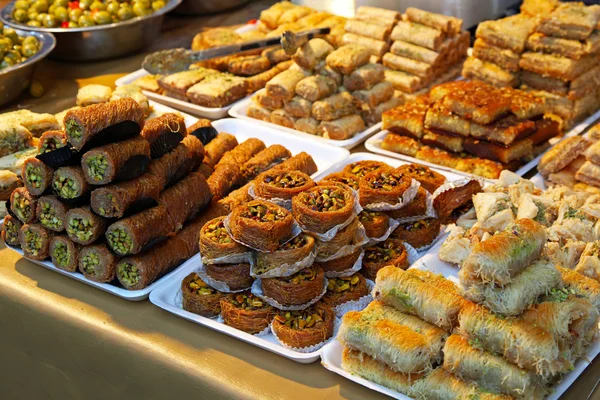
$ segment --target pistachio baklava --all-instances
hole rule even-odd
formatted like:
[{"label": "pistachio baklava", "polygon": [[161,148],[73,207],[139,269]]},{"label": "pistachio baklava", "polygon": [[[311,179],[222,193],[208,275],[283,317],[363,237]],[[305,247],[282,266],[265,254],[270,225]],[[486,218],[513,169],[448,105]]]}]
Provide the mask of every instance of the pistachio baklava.
[{"label": "pistachio baklava", "polygon": [[268,171],[259,175],[255,182],[255,192],[256,196],[267,199],[282,199],[289,200],[298,194],[316,185],[313,181],[306,173],[296,171],[280,170]]},{"label": "pistachio baklava", "polygon": [[261,299],[246,291],[246,292],[228,295],[220,301],[221,315],[225,324],[251,334],[256,334],[261,332],[268,328],[276,313],[276,310]]},{"label": "pistachio baklava", "polygon": [[446,178],[441,174],[432,170],[429,167],[417,164],[406,164],[399,167],[398,170],[406,174],[412,178],[418,181],[424,189],[431,193],[435,192],[435,190],[446,182]]},{"label": "pistachio baklava", "polygon": [[441,225],[439,220],[435,218],[428,218],[417,221],[401,224],[395,229],[391,236],[392,237],[404,241],[417,249],[431,244],[439,234]]},{"label": "pistachio baklava", "polygon": [[334,227],[344,223],[350,219],[354,212],[354,196],[350,188],[345,188],[333,185],[325,185],[323,186],[317,186],[301,193],[292,199],[292,208],[294,216],[302,228],[311,232],[322,234]]},{"label": "pistachio baklava", "polygon": [[324,342],[333,336],[335,316],[331,308],[323,304],[317,304],[304,310],[296,311],[283,311],[276,315],[273,321],[272,328],[274,333],[281,342],[286,345],[295,348],[303,348],[319,344]]},{"label": "pistachio baklava", "polygon": [[45,260],[49,255],[49,248],[50,242],[55,233],[38,224],[24,224],[21,228],[19,234],[19,238],[21,249],[23,250],[25,257],[35,260]]},{"label": "pistachio baklava", "polygon": [[280,246],[273,252],[266,253],[258,252],[256,254],[254,272],[257,277],[267,274],[271,271],[284,265],[291,265],[303,260],[310,256],[315,247],[315,239],[309,235],[302,233],[291,240]]},{"label": "pistachio baklava", "polygon": [[199,277],[197,273],[192,272],[183,280],[181,286],[183,301],[182,300],[183,309],[190,312],[209,318],[214,317],[220,314],[221,310],[220,302],[226,295],[211,287]]},{"label": "pistachio baklava", "polygon": [[362,178],[369,173],[382,168],[389,168],[389,166],[383,162],[368,160],[363,160],[365,161],[360,161],[349,164],[343,169],[343,171],[351,174],[359,178]]},{"label": "pistachio baklava", "polygon": [[227,256],[230,257],[241,256],[244,254],[250,252],[248,248],[234,241],[225,228],[224,223],[225,217],[222,216],[209,221],[201,228],[199,235],[199,243],[200,253],[204,261],[205,260],[213,260]]},{"label": "pistachio baklava", "polygon": [[329,278],[328,281],[327,291],[322,299],[323,303],[333,307],[352,301],[357,300],[369,294],[367,283],[365,277],[358,272],[350,276],[346,277]]},{"label": "pistachio baklava", "polygon": [[36,217],[37,199],[24,187],[20,187],[13,191],[10,197],[10,207],[12,212],[21,222],[26,224],[34,221]]},{"label": "pistachio baklava", "polygon": [[393,206],[402,202],[402,197],[407,190],[411,187],[412,182],[412,178],[398,170],[390,167],[374,171],[368,174],[360,181],[359,192],[359,199],[361,206],[365,207],[372,204],[381,203],[389,204]]},{"label": "pistachio baklava", "polygon": [[405,270],[409,265],[407,252],[403,242],[397,239],[388,238],[387,240],[370,247],[366,248],[362,263],[362,271],[365,277],[372,280],[375,280],[378,271],[385,266],[394,266]]},{"label": "pistachio baklava", "polygon": [[250,263],[231,263],[229,264],[207,264],[204,266],[208,276],[216,281],[221,282],[227,285],[231,291],[238,291],[252,287],[253,279],[250,274]]},{"label": "pistachio baklava", "polygon": [[363,226],[365,230],[366,236],[370,238],[379,238],[385,235],[390,225],[390,218],[387,214],[382,212],[374,211],[363,210],[358,216],[358,220]]},{"label": "pistachio baklava", "polygon": [[313,265],[287,277],[261,279],[261,284],[264,295],[273,299],[283,306],[295,306],[305,304],[318,297],[322,293],[324,284],[324,273],[322,268]]}]

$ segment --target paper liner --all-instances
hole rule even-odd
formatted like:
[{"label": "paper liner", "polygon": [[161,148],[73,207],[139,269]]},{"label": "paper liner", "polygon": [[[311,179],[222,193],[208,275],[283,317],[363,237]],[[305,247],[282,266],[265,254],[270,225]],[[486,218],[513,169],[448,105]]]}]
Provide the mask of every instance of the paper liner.
[{"label": "paper liner", "polygon": [[409,267],[417,261],[420,257],[417,250],[409,244],[405,242],[404,241],[404,246],[407,252],[407,258],[409,265]]},{"label": "paper liner", "polygon": [[363,207],[364,209],[372,211],[384,211],[397,210],[402,208],[411,202],[412,202],[416,195],[420,186],[420,182],[412,179],[411,185],[402,195],[399,199],[399,203],[395,204],[391,204],[383,202],[379,203],[375,203],[369,204]]},{"label": "paper liner", "polygon": [[131,157],[127,160],[119,170],[112,182],[123,181],[131,180],[140,176],[145,172],[150,163],[150,158],[145,155],[139,154]]},{"label": "paper liner", "polygon": [[359,271],[362,267],[362,261],[364,256],[364,252],[363,250],[351,268],[347,269],[343,271],[329,271],[325,272],[325,277],[328,278],[347,277],[353,275],[354,273]]},{"label": "paper liner", "polygon": [[240,253],[232,254],[216,258],[210,258],[202,257],[201,259],[203,264],[224,264],[247,263],[251,263],[252,257],[252,252],[246,252]]},{"label": "paper liner", "polygon": [[286,209],[290,211],[292,210],[292,200],[290,199],[276,198],[265,198],[258,196],[255,192],[255,184],[251,183],[248,188],[248,193],[253,199],[257,199],[271,202]]},{"label": "paper liner", "polygon": [[356,300],[351,300],[336,306],[334,310],[336,317],[340,318],[348,312],[353,311],[361,311],[373,301],[373,297],[371,294],[374,288],[375,284],[372,280],[366,279],[367,286],[368,290],[368,294]]},{"label": "paper liner", "polygon": [[296,311],[303,310],[309,307],[319,301],[325,293],[327,289],[328,280],[324,277],[323,289],[321,293],[310,301],[302,305],[285,306],[273,299],[264,295],[260,279],[256,279],[253,284],[251,288],[251,293],[256,296],[260,298],[275,308],[285,311]]},{"label": "paper liner", "polygon": [[36,158],[53,168],[57,168],[70,165],[79,165],[81,161],[82,153],[77,151],[73,148],[67,145],[62,147],[49,151],[45,153],[36,155]]},{"label": "paper liner", "polygon": [[[262,331],[255,334],[251,334],[254,336],[264,336],[270,333],[271,331],[271,324],[269,324],[266,328],[262,330]],[[225,324],[224,320],[221,315],[219,315],[216,320],[216,321],[220,323]]]},{"label": "paper liner", "polygon": [[256,260],[253,254],[250,261],[251,266],[250,275],[255,278],[272,278],[285,277],[290,276],[304,269],[310,267],[314,263],[316,255],[316,246],[306,257],[292,264],[282,264],[278,267],[270,270],[262,274],[255,273]]},{"label": "paper liner", "polygon": [[137,122],[130,120],[126,120],[110,126],[97,133],[88,140],[83,146],[80,151],[81,155],[92,148],[132,138],[140,134],[141,128]]},{"label": "paper liner", "polygon": [[415,222],[422,219],[431,218],[437,218],[437,213],[433,205],[433,196],[428,192],[426,192],[426,213],[422,215],[414,216],[407,217],[398,219],[397,220],[400,224],[404,223]]},{"label": "paper liner", "polygon": [[243,289],[235,290],[230,289],[227,283],[220,281],[216,280],[209,276],[205,268],[205,264],[201,262],[196,272],[203,281],[210,286],[220,292],[227,293],[237,293],[242,292],[249,289],[248,287]]},{"label": "paper liner", "polygon": [[189,133],[189,134],[197,137],[202,143],[205,146],[211,141],[218,135],[218,132],[214,127],[210,126],[205,126],[197,129],[192,132]]},{"label": "paper liner", "polygon": [[323,242],[327,242],[333,239],[338,232],[340,230],[344,228],[350,224],[354,219],[363,209],[360,205],[357,197],[355,194],[354,199],[353,213],[344,223],[337,225],[333,227],[325,233],[320,233],[312,232],[301,227],[304,232],[307,233]]},{"label": "paper liner", "polygon": [[461,187],[465,185],[471,181],[478,181],[483,188],[485,185],[484,180],[473,177],[467,177],[445,183],[436,189],[432,196],[432,202],[438,196],[442,193],[454,188]]},{"label": "paper liner", "polygon": [[369,242],[369,239],[366,235],[365,228],[359,221],[357,230],[350,244],[345,245],[340,247],[337,252],[330,256],[326,257],[320,257],[317,255],[315,259],[316,262],[324,262],[337,259],[351,254],[355,252],[357,248],[361,247]]},{"label": "paper liner", "polygon": [[[224,226],[226,230],[229,235],[234,241],[247,247],[253,250],[261,252],[266,252],[262,249],[256,248],[244,242],[239,240],[232,235],[230,228],[230,218],[231,214],[229,214],[223,221]],[[298,223],[294,219],[292,223],[292,232],[289,237],[280,242],[279,244],[282,245],[290,241],[300,234],[302,231]]]},{"label": "paper liner", "polygon": [[275,331],[272,327],[274,321],[271,322],[270,327],[272,333],[275,338],[280,345],[285,348],[296,352],[303,353],[311,353],[316,351],[320,349],[332,339],[336,337],[339,328],[341,324],[341,320],[334,315],[334,323],[332,336],[324,341],[320,343],[310,346],[302,348],[293,347],[286,344],[279,339]]},{"label": "paper liner", "polygon": [[445,231],[445,227],[443,224],[440,228],[440,232],[439,233],[436,237],[430,244],[423,246],[417,249],[414,249],[418,252],[422,252],[427,250],[431,248],[443,235]]},{"label": "paper liner", "polygon": [[400,223],[397,220],[389,218],[389,225],[388,229],[385,234],[380,237],[376,238],[370,238],[370,240],[366,243],[365,247],[373,246],[377,243],[387,240],[393,231],[398,227]]},{"label": "paper liner", "polygon": [[174,149],[184,138],[184,132],[173,132],[170,131],[161,133],[155,141],[150,144],[151,156],[152,160],[158,158]]}]

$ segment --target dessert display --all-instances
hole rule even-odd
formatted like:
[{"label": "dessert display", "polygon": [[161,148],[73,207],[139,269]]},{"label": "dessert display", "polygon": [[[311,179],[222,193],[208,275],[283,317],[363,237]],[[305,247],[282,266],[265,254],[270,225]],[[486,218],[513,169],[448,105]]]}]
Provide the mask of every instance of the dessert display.
[{"label": "dessert display", "polygon": [[305,304],[321,294],[325,280],[324,274],[321,268],[312,266],[287,277],[261,279],[262,290],[264,295],[273,299],[283,306],[292,306]]},{"label": "dessert display", "polygon": [[336,226],[343,224],[353,215],[354,211],[355,196],[349,189],[337,186],[323,186],[319,185],[301,193],[292,199],[292,209],[296,220],[302,229],[312,232],[323,234]]},{"label": "dessert display", "polygon": [[409,265],[407,253],[406,249],[402,240],[393,238],[389,238],[389,239],[366,248],[363,260],[363,273],[367,279],[374,280],[379,270],[386,266],[393,266],[402,269],[406,269]]},{"label": "dessert display", "polygon": [[304,260],[314,257],[315,244],[315,240],[312,236],[302,233],[291,240],[278,247],[275,251],[269,253],[257,252],[253,272],[256,277],[260,277],[268,275],[272,271],[287,265],[293,265],[298,262]]},{"label": "dessert display", "polygon": [[373,205],[383,203],[390,205],[392,207],[402,203],[406,194],[412,186],[413,179],[409,176],[397,170],[383,168],[369,173],[362,178],[359,183],[359,201],[361,206],[368,209]]}]

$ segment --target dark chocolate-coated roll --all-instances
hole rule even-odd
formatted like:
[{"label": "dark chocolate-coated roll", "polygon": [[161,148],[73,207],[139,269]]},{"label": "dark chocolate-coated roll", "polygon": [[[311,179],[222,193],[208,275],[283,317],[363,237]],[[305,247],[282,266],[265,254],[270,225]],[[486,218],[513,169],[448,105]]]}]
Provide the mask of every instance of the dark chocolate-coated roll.
[{"label": "dark chocolate-coated roll", "polygon": [[58,268],[71,272],[75,272],[77,269],[79,252],[81,248],[81,245],[75,243],[65,235],[54,236],[50,243],[50,254],[53,264]]},{"label": "dark chocolate-coated roll", "polygon": [[209,143],[218,135],[218,131],[213,127],[210,120],[206,119],[200,119],[191,126],[187,128],[187,134],[192,135],[196,137],[201,141],[203,145],[207,145]]},{"label": "dark chocolate-coated roll", "polygon": [[39,224],[24,224],[21,228],[19,234],[19,241],[25,257],[35,260],[45,260],[49,255],[49,244],[55,233],[45,228]]},{"label": "dark chocolate-coated roll", "polygon": [[149,243],[154,240],[166,236],[173,231],[175,227],[173,225],[166,207],[162,205],[159,205],[115,222],[108,227],[105,235],[109,246],[116,254],[123,255],[138,254]]},{"label": "dark chocolate-coated roll", "polygon": [[158,158],[175,148],[187,134],[184,118],[178,115],[173,113],[167,113],[146,121],[140,135],[150,144],[151,156],[153,159]]},{"label": "dark chocolate-coated roll", "polygon": [[261,173],[266,171],[276,165],[291,157],[290,151],[281,145],[276,144],[270,146],[266,149],[261,151],[255,155],[243,165],[242,172],[246,181],[253,179]]},{"label": "dark chocolate-coated roll", "polygon": [[105,186],[94,190],[91,195],[91,207],[95,213],[108,218],[121,218],[130,208],[138,206],[146,208],[155,205],[158,200],[161,189],[161,183],[159,178],[153,175],[147,173],[132,180]]},{"label": "dark chocolate-coated roll", "polygon": [[223,156],[219,161],[215,169],[219,167],[220,165],[229,163],[237,165],[242,166],[253,157],[253,156],[266,149],[265,145],[261,140],[254,138],[250,138],[245,141],[223,155]]},{"label": "dark chocolate-coated roll", "polygon": [[93,105],[73,110],[68,111],[63,120],[69,143],[78,150],[81,150],[86,143],[105,129],[113,125],[126,121],[132,121],[141,127],[145,116],[145,111],[136,101],[130,98],[122,98],[115,101]]},{"label": "dark chocolate-coated roll", "polygon": [[300,171],[310,176],[318,171],[318,167],[311,156],[305,152],[302,152],[284,161],[280,164],[276,165],[273,169],[279,169],[293,171]]},{"label": "dark chocolate-coated roll", "polygon": [[239,165],[227,163],[218,165],[208,179],[208,184],[214,199],[218,200],[226,196],[243,178]]},{"label": "dark chocolate-coated roll", "polygon": [[199,139],[194,136],[186,136],[173,150],[159,158],[152,160],[147,170],[148,173],[159,178],[161,189],[175,182],[192,171],[201,164],[204,157],[204,148]]},{"label": "dark chocolate-coated roll", "polygon": [[66,136],[64,132],[60,130],[52,130],[44,133],[40,136],[37,148],[38,148],[38,154],[43,154],[62,147],[66,146],[67,142]]},{"label": "dark chocolate-coated roll", "polygon": [[2,238],[8,246],[20,246],[19,236],[19,232],[23,224],[19,219],[14,217],[9,214],[4,217],[4,223],[2,229]]},{"label": "dark chocolate-coated roll", "polygon": [[12,192],[10,198],[10,208],[13,214],[23,223],[30,223],[36,220],[36,216],[37,198],[32,195],[25,187],[19,187]]},{"label": "dark chocolate-coated roll", "polygon": [[103,235],[106,229],[107,223],[106,219],[93,213],[87,205],[86,207],[74,208],[68,211],[66,217],[67,218],[65,226],[69,238],[75,242],[84,245],[91,244]]},{"label": "dark chocolate-coated roll", "polygon": [[82,169],[80,166],[68,166],[59,168],[55,171],[52,186],[55,193],[58,197],[65,199],[75,199],[87,194],[90,190],[90,186],[86,179]]},{"label": "dark chocolate-coated roll", "polygon": [[[112,182],[117,176],[129,160],[136,156],[150,158],[150,148],[148,142],[139,135],[134,138],[97,147],[85,153],[82,158],[81,165],[86,179],[90,184],[97,185],[102,185]],[[128,179],[132,179],[136,176],[128,176]]]},{"label": "dark chocolate-coated roll", "polygon": [[111,253],[105,244],[98,244],[94,245],[86,246],[79,251],[78,263],[79,271],[87,278],[96,282],[111,282],[116,277],[116,266],[118,261],[118,257]]},{"label": "dark chocolate-coated roll", "polygon": [[62,232],[65,228],[66,214],[71,207],[68,205],[62,202],[54,195],[47,195],[39,198],[37,203],[36,212],[37,218],[39,223],[46,228],[58,232]]},{"label": "dark chocolate-coated roll", "polygon": [[233,135],[226,133],[220,133],[209,143],[205,147],[205,154],[204,163],[208,164],[212,169],[219,162],[225,153],[233,149],[238,145],[238,141]]},{"label": "dark chocolate-coated roll", "polygon": [[193,172],[179,182],[162,192],[159,199],[159,204],[164,205],[167,209],[171,221],[176,231],[181,229],[183,225],[188,219],[192,218],[210,202],[212,195],[207,181],[201,173],[197,172]]},{"label": "dark chocolate-coated roll", "polygon": [[32,157],[25,160],[22,167],[22,177],[25,186],[32,195],[39,196],[49,187],[52,182],[54,171],[54,169],[48,166],[38,159],[34,157]]}]

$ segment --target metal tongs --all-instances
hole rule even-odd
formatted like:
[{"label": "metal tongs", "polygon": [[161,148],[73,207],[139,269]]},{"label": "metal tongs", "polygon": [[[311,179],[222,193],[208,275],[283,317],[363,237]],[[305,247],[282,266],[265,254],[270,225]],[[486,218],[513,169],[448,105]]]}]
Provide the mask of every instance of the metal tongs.
[{"label": "metal tongs", "polygon": [[200,51],[194,51],[181,48],[168,50],[159,51],[146,56],[142,64],[142,68],[152,74],[166,75],[182,71],[188,70],[191,65],[197,62],[238,53],[242,53],[254,50],[261,49],[277,45],[281,45],[285,52],[290,56],[294,54],[299,47],[316,36],[330,33],[330,28],[326,27],[297,33],[286,31],[279,37],[268,38],[236,44],[212,48]]}]

